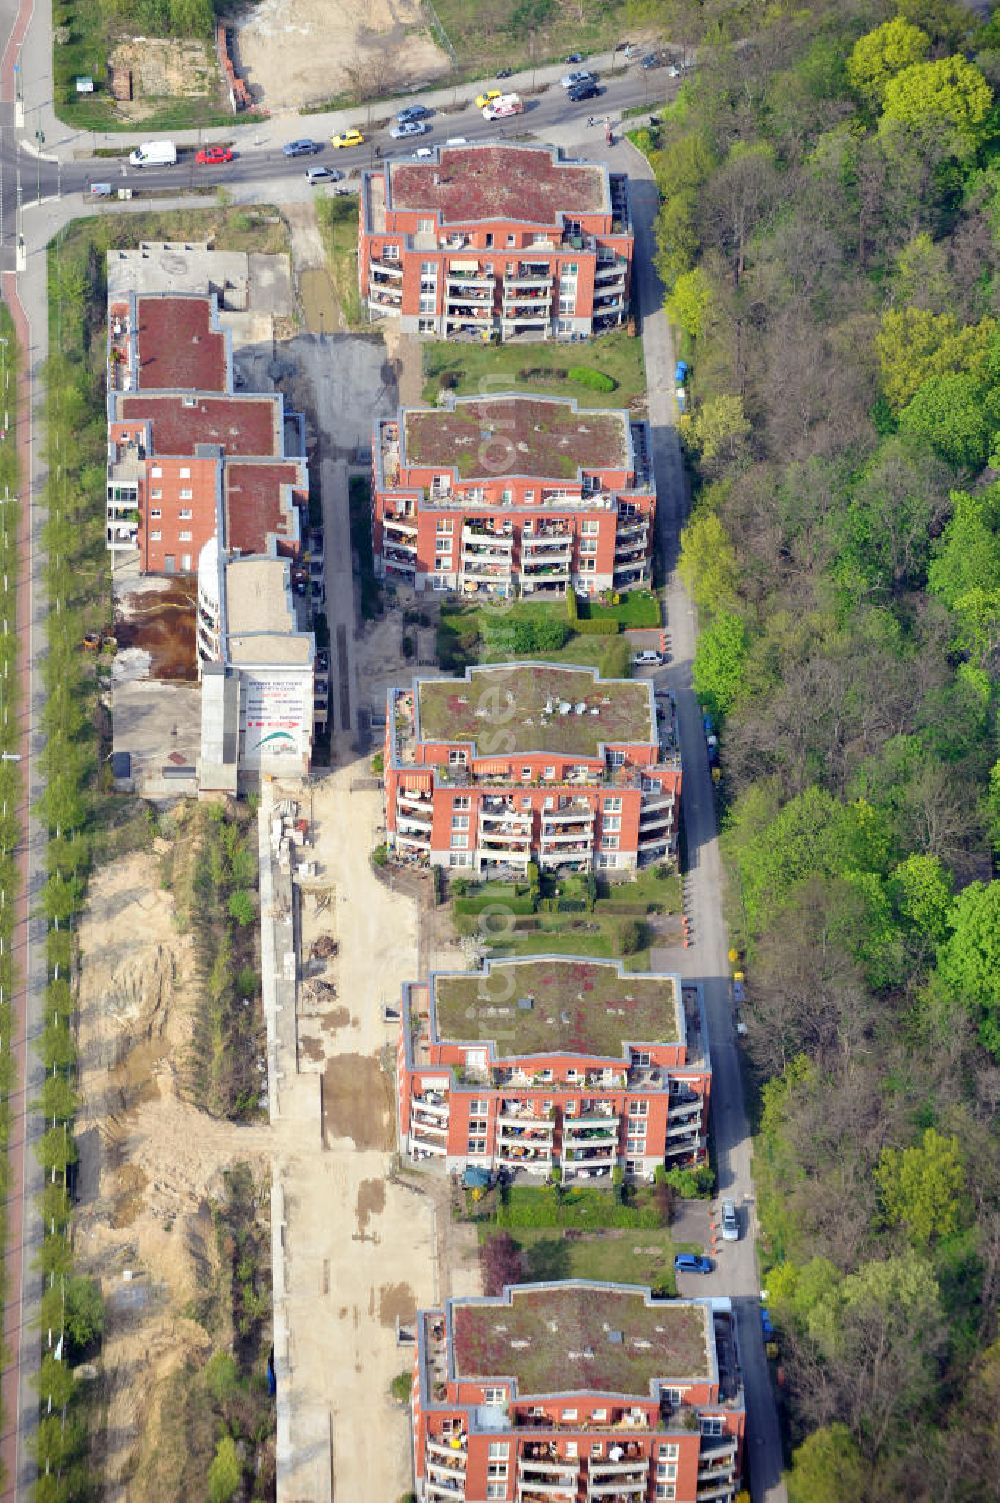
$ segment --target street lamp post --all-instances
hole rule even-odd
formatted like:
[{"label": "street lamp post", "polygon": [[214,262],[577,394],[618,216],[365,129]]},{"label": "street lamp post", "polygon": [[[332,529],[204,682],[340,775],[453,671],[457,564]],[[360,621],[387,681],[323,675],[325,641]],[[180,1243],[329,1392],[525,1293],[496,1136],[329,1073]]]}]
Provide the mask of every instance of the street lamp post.
[{"label": "street lamp post", "polygon": [[36,198],[40,203],[40,174],[41,152],[45,142],[45,133],[40,129],[36,129],[35,136],[37,150],[36,155]]}]

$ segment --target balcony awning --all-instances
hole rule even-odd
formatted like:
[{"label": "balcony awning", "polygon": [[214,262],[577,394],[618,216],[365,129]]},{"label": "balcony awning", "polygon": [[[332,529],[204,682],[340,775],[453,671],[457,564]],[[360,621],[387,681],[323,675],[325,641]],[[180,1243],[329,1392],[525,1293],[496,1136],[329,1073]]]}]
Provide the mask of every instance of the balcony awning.
[{"label": "balcony awning", "polygon": [[482,762],[477,759],[474,765],[474,769],[477,775],[503,775],[509,773],[509,763],[505,760],[493,762]]},{"label": "balcony awning", "polygon": [[449,264],[448,271],[469,272],[476,272],[480,269],[478,260],[472,260],[452,260]]}]

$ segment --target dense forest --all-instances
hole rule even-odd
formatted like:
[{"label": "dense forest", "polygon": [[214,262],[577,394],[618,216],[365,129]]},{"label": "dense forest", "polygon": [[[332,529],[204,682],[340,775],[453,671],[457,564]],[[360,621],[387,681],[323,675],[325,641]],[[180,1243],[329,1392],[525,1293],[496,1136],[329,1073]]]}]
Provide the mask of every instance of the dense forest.
[{"label": "dense forest", "polygon": [[958,1503],[1000,1497],[1000,1130],[1000,882],[992,878],[1000,834],[1000,765],[996,740],[1000,594],[1000,27],[944,0],[807,0],[745,5],[709,0],[652,0],[634,10],[698,52],[698,65],[659,125],[639,134],[662,189],[658,262],[693,377],[683,436],[695,484],[679,565],[701,615],[694,687],[723,722],[725,833],[731,924],[747,954],[749,1046],[759,1094],[756,1164],[764,1275],[780,1334],[792,1457],[788,1486],[794,1503],[908,1499]]}]

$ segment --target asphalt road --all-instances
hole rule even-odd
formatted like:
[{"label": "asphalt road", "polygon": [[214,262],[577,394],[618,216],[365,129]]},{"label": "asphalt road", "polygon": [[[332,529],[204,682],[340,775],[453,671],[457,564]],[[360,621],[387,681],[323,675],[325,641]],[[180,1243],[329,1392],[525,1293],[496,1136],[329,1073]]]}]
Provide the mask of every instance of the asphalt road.
[{"label": "asphalt road", "polygon": [[[228,142],[234,144],[235,160],[219,167],[195,165],[196,147],[181,147],[176,167],[134,169],[116,157],[75,156],[64,161],[36,155],[30,133],[0,128],[0,194],[4,240],[13,233],[19,186],[22,206],[60,194],[87,193],[92,183],[111,183],[114,189],[131,188],[135,193],[191,190],[287,178],[302,181],[309,165],[330,165],[350,176],[376,164],[376,148],[383,158],[409,158],[418,147],[441,144],[450,137],[463,137],[470,142],[510,140],[529,135],[543,137],[548,127],[581,121],[585,141],[592,128],[595,145],[602,141],[605,115],[617,126],[623,109],[660,103],[677,88],[664,71],[632,68],[601,80],[605,92],[597,99],[571,104],[559,84],[549,86],[536,96],[525,98],[525,113],[505,121],[487,122],[475,107],[435,111],[426,123],[432,128],[424,135],[397,142],[388,134],[392,120],[367,126],[367,110],[359,109],[356,123],[366,136],[363,147],[335,150],[320,129],[321,117],[302,116],[245,127],[204,132],[205,142]],[[307,136],[321,143],[322,151],[311,157],[285,158],[280,147],[288,141]],[[139,144],[141,126],[133,136],[122,134],[122,149]],[[585,123],[592,115],[599,123],[590,129]]]}]

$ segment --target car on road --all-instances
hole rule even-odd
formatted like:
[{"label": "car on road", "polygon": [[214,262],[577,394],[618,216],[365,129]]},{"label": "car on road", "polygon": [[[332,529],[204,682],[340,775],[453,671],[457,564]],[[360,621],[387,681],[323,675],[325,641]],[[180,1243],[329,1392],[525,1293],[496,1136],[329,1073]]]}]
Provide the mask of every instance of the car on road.
[{"label": "car on road", "polygon": [[396,116],[397,123],[402,124],[408,121],[417,121],[429,117],[432,113],[431,109],[422,105],[414,105],[405,108],[399,111]]},{"label": "car on road", "polygon": [[322,150],[321,144],[309,138],[301,138],[285,144],[282,148],[283,154],[287,157],[316,154]]},{"label": "car on road", "polygon": [[336,149],[356,147],[364,144],[365,138],[362,132],[356,128],[350,128],[331,137],[331,145]]},{"label": "car on road", "polygon": [[723,1200],[720,1207],[721,1223],[721,1233],[723,1241],[738,1241],[740,1235],[738,1218],[734,1202],[730,1200]]},{"label": "car on road", "polygon": [[583,70],[579,70],[564,75],[560,80],[561,87],[568,90],[588,82],[593,82],[593,76],[589,71]]},{"label": "car on road", "polygon": [[421,147],[414,150],[413,157],[416,160],[425,160],[432,159],[434,155],[434,148],[430,147]]},{"label": "car on road", "polygon": [[220,145],[213,145],[198,150],[195,157],[196,165],[220,165],[234,161],[234,153],[230,148]]},{"label": "car on road", "polygon": [[316,166],[306,169],[305,176],[310,186],[325,182],[333,182],[340,181],[344,175],[341,171],[327,166]]},{"label": "car on road", "polygon": [[512,70],[509,68],[503,68],[498,70],[495,76],[498,80],[502,80],[512,76]]},{"label": "car on road", "polygon": [[502,96],[502,91],[497,89],[490,89],[476,96],[475,101],[476,108],[481,110]]},{"label": "car on road", "polygon": [[577,52],[573,52],[564,59],[565,64],[580,64],[583,60],[583,56]]},{"label": "car on road", "polygon": [[391,128],[389,134],[394,139],[402,139],[427,133],[431,128],[425,123],[418,120],[408,120],[397,124]]},{"label": "car on road", "polygon": [[644,649],[632,655],[632,666],[636,668],[662,666],[664,660],[664,654],[652,649]]},{"label": "car on road", "polygon": [[675,1256],[674,1261],[675,1273],[686,1273],[704,1275],[710,1274],[713,1270],[714,1265],[711,1259],[705,1256],[691,1253],[680,1253]]},{"label": "car on road", "polygon": [[664,60],[661,54],[657,53],[649,53],[642,58],[640,66],[645,70],[656,68],[663,65]]},{"label": "car on road", "polygon": [[575,86],[567,91],[567,97],[570,102],[579,102],[598,97],[603,93],[602,88],[592,79],[584,83]]}]

